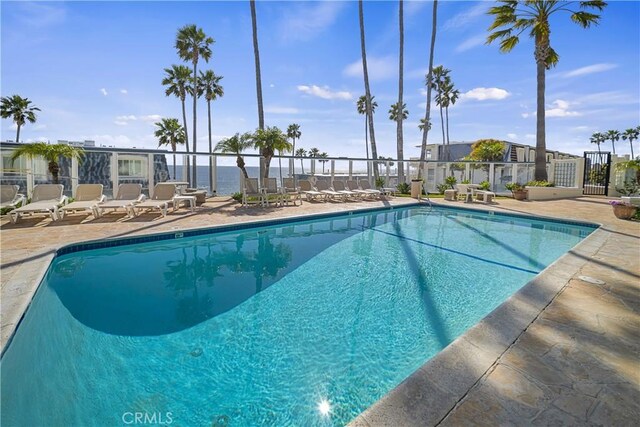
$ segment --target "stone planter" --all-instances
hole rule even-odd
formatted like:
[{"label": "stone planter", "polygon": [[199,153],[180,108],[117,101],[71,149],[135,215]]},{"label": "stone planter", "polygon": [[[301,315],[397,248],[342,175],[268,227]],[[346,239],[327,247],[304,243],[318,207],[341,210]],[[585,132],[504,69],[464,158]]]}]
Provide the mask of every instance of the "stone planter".
[{"label": "stone planter", "polygon": [[617,218],[626,220],[629,219],[635,215],[637,209],[635,206],[623,205],[612,205],[614,214]]},{"label": "stone planter", "polygon": [[515,190],[517,191],[512,191],[513,197],[516,200],[523,200],[527,199],[527,190]]},{"label": "stone planter", "polygon": [[412,180],[411,185],[411,197],[416,199],[421,197],[422,192],[422,185],[423,181],[421,180]]}]

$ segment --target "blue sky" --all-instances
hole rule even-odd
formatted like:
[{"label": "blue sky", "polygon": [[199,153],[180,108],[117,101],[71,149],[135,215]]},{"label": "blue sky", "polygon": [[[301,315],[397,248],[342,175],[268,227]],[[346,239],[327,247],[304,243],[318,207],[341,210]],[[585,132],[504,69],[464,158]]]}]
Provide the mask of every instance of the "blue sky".
[{"label": "blue sky", "polygon": [[[23,127],[22,140],[92,139],[104,146],[156,148],[153,123],[161,117],[182,117],[178,99],[164,97],[163,68],[180,62],[173,47],[177,28],[194,23],[215,39],[211,62],[198,65],[223,76],[225,96],[212,104],[214,144],[219,138],[257,128],[257,113],[249,2],[1,2],[1,90],[2,96],[17,94],[27,97],[42,109],[36,124]],[[317,147],[331,156],[365,156],[363,117],[356,113],[355,101],[365,92],[361,71],[357,2],[258,2],[257,9],[266,123],[286,129],[288,123],[300,123],[302,132],[301,148]],[[547,73],[547,146],[551,149],[578,154],[592,148],[587,139],[595,131],[629,128],[640,124],[640,3],[614,1],[604,10],[601,24],[586,31],[571,22],[567,14],[552,19],[552,45],[560,55],[559,65]],[[494,2],[442,1],[439,6],[435,63],[447,67],[463,98],[450,109],[450,139],[472,141],[481,138],[496,138],[535,145],[535,79],[532,41],[526,37],[510,54],[500,54],[497,45],[484,45],[491,18],[484,13]],[[388,119],[387,109],[397,100],[398,2],[364,2],[367,49],[372,92],[379,104],[375,117],[378,154],[395,157],[395,124]],[[432,2],[405,2],[405,99],[410,115],[405,125],[405,153],[418,156],[421,135],[416,127],[425,110],[424,77],[427,68]],[[198,114],[198,150],[207,146],[206,103],[200,102]],[[1,139],[15,139],[15,128],[9,120],[2,120]],[[441,141],[437,109],[429,142]],[[617,153],[629,153],[628,144],[617,142]]]}]

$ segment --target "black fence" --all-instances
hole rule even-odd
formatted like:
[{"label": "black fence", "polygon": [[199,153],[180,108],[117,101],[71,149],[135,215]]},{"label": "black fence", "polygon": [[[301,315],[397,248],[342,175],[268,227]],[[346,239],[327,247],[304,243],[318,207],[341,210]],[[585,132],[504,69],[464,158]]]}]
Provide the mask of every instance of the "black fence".
[{"label": "black fence", "polygon": [[588,195],[608,195],[608,190],[610,177],[611,161],[611,152],[585,152],[584,157],[585,161],[583,194]]}]

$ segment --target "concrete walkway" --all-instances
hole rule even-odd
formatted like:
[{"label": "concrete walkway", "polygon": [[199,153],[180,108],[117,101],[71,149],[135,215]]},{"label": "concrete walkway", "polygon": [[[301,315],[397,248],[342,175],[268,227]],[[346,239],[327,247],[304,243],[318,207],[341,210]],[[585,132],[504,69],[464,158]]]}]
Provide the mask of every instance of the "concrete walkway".
[{"label": "concrete walkway", "polygon": [[[606,199],[581,198],[572,200],[525,202],[503,199],[490,206],[435,200],[447,205],[540,215],[602,223],[603,227],[542,273],[481,322],[455,341],[395,389],[353,421],[356,426],[479,425],[637,425],[640,412],[640,223],[615,219]],[[215,198],[194,213],[182,210],[163,219],[151,213],[129,221],[117,213],[95,221],[86,221],[84,216],[70,216],[54,224],[47,219],[25,219],[15,226],[1,220],[0,237],[2,243],[0,272],[2,348],[21,317],[57,248],[69,243],[93,239],[144,234],[264,219],[412,203],[413,199],[397,198],[386,201],[349,203],[305,203],[301,206],[277,208],[243,208],[226,198]],[[604,286],[580,280],[581,275],[603,280]]]}]

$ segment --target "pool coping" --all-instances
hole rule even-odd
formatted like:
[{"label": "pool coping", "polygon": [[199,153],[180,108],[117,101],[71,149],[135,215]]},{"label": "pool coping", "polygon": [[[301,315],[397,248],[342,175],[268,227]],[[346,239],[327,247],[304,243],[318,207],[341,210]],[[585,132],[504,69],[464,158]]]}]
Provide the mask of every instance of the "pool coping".
[{"label": "pool coping", "polygon": [[[566,253],[544,269],[490,313],[426,362],[392,390],[388,392],[349,423],[349,427],[368,427],[382,425],[411,425],[434,426],[440,424],[462,401],[476,384],[486,376],[518,339],[554,300],[588,261],[606,243],[607,237],[602,224],[594,222],[585,224],[598,225],[596,229]],[[515,214],[535,219],[558,220],[554,217]],[[482,209],[470,208],[469,210],[488,212]]]},{"label": "pool coping", "polygon": [[[311,220],[374,212],[381,212],[420,206],[434,206],[442,210],[477,212],[495,216],[542,220],[581,226],[593,227],[594,231],[577,245],[573,250],[593,236],[602,225],[597,223],[526,214],[496,211],[460,206],[449,206],[426,200],[420,200],[413,203],[380,207],[360,208],[334,212],[314,213],[281,218],[273,218],[183,229],[171,231],[165,231],[128,237],[109,237],[102,239],[94,239],[62,245],[45,253],[40,259],[22,264],[16,274],[17,280],[11,282],[6,292],[22,296],[16,303],[19,315],[8,323],[2,318],[2,334],[0,342],[0,360],[4,355],[12,341],[53,261],[56,257],[71,253],[94,249],[129,245],[148,242],[178,239],[287,223],[296,223]],[[439,353],[438,356],[445,351],[474,328],[476,324]],[[536,276],[537,278],[565,256],[565,254]],[[494,313],[492,312],[479,322],[482,322]],[[361,418],[363,413],[352,422]],[[529,281],[520,291],[529,285]],[[407,382],[415,373],[404,381]],[[394,393],[395,389],[386,394]],[[401,387],[404,382],[396,387]]]}]

